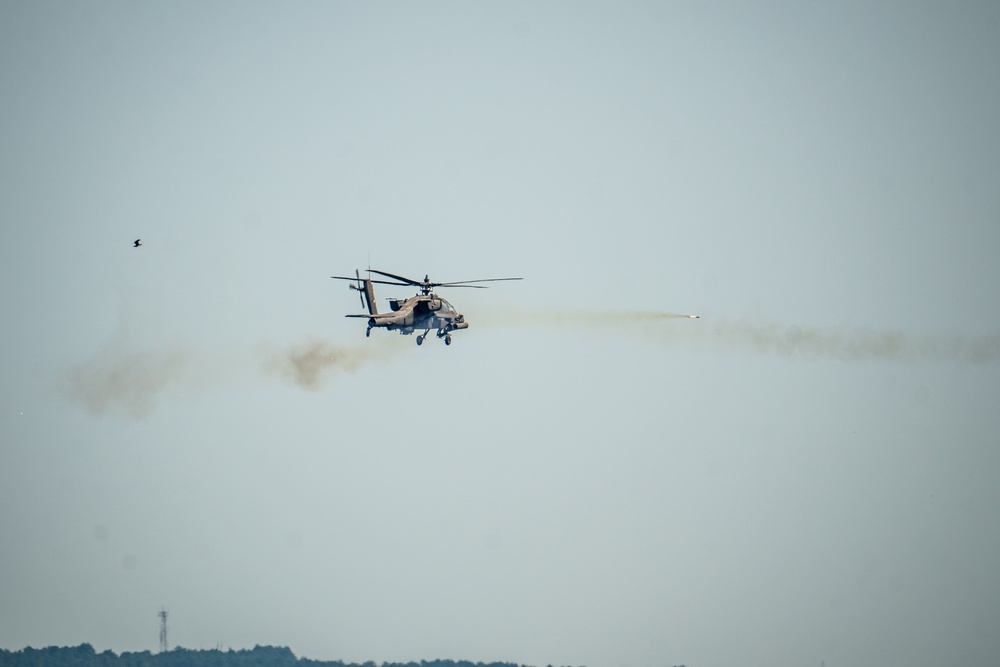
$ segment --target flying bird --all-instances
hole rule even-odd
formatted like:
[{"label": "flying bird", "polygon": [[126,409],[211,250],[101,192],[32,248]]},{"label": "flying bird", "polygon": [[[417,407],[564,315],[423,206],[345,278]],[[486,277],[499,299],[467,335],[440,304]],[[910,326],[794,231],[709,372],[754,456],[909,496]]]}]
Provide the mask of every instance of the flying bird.
[{"label": "flying bird", "polygon": [[133,247],[140,247],[141,245],[140,239],[136,239],[134,242]]}]

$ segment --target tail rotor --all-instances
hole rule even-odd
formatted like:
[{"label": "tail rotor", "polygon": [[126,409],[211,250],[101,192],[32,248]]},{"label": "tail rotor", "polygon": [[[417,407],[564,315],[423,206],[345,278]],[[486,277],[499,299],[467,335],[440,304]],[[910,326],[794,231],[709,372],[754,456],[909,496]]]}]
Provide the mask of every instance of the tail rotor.
[{"label": "tail rotor", "polygon": [[349,283],[349,288],[358,291],[362,307],[367,309],[368,307],[365,301],[366,293],[364,287],[364,281],[360,277],[360,272],[356,268],[356,277],[357,283]]},{"label": "tail rotor", "polygon": [[359,270],[355,270],[355,277],[339,276],[331,276],[331,278],[349,281],[349,288],[358,291],[362,306],[367,310],[369,315],[378,315],[375,299],[373,283],[383,281],[374,281],[370,278],[361,278]]}]

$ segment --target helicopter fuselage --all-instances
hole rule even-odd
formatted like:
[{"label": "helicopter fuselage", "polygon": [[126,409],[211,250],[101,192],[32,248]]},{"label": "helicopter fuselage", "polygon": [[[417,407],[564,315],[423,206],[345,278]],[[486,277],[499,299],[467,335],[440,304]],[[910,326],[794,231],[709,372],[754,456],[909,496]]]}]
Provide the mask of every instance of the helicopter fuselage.
[{"label": "helicopter fuselage", "polygon": [[[350,288],[358,292],[363,306],[368,310],[368,314],[350,314],[345,317],[368,319],[366,337],[370,336],[372,328],[382,328],[408,336],[418,329],[424,330],[423,334],[417,334],[416,342],[420,346],[431,330],[436,330],[436,336],[448,345],[452,343],[451,332],[468,328],[470,323],[449,302],[432,291],[434,287],[459,287],[485,289],[482,285],[470,283],[478,283],[517,280],[522,278],[496,278],[449,282],[432,282],[427,275],[421,281],[369,268],[368,277],[362,278],[359,271],[355,270],[355,277],[343,276],[330,276],[335,279],[351,281]],[[375,303],[374,283],[418,287],[421,293],[405,299],[389,298],[390,313],[379,313]],[[372,273],[392,279],[392,282],[371,277]]]},{"label": "helicopter fuselage", "polygon": [[384,328],[397,331],[404,335],[408,335],[419,329],[426,330],[436,329],[439,333],[468,328],[469,324],[464,320],[464,316],[460,313],[446,300],[432,293],[425,295],[418,295],[404,299],[388,299],[391,312],[370,314],[368,324],[372,328]]},{"label": "helicopter fuselage", "polygon": [[[451,332],[468,328],[469,324],[462,315],[446,300],[431,292],[403,299],[388,299],[391,312],[379,313],[373,306],[369,308],[371,312],[366,315],[348,315],[348,317],[369,318],[365,336],[370,336],[372,328],[382,328],[405,335],[413,334],[417,330],[424,330],[425,333],[417,336],[418,345],[422,344],[430,330],[436,330],[436,337],[444,339],[446,344],[451,344]],[[366,291],[366,302],[374,305],[374,294],[370,283],[366,283],[362,289]]]}]

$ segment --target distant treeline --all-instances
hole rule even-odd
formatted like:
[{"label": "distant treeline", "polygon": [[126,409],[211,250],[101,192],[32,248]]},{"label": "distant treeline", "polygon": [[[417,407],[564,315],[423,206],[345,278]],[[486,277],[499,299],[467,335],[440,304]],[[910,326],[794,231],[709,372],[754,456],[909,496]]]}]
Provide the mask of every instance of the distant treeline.
[{"label": "distant treeline", "polygon": [[403,663],[383,663],[379,665],[371,661],[361,664],[338,661],[320,661],[296,657],[288,647],[256,646],[252,649],[234,650],[194,650],[179,648],[160,653],[142,652],[124,652],[118,655],[109,650],[98,654],[92,645],[86,643],[75,647],[26,648],[18,651],[0,650],[0,667],[527,667],[511,663],[475,663],[467,661],[438,660]]}]

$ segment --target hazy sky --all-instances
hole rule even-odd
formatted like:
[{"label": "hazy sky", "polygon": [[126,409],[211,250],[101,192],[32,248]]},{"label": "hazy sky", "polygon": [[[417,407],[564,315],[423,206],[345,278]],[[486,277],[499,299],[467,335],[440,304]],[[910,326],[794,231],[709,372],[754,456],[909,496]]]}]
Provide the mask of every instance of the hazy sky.
[{"label": "hazy sky", "polygon": [[[312,659],[383,662],[443,658],[600,667],[1000,664],[1000,7],[998,2],[483,2],[5,2],[0,18],[0,648],[91,643],[99,650],[157,650],[160,606],[170,611],[169,644],[197,648],[281,645]],[[439,282],[521,275],[525,281],[444,293],[472,323],[449,347],[377,330],[366,340],[357,295],[329,278],[368,266]],[[702,320],[653,318],[656,312],[700,313]],[[408,296],[411,290],[379,286],[378,298]]]}]

